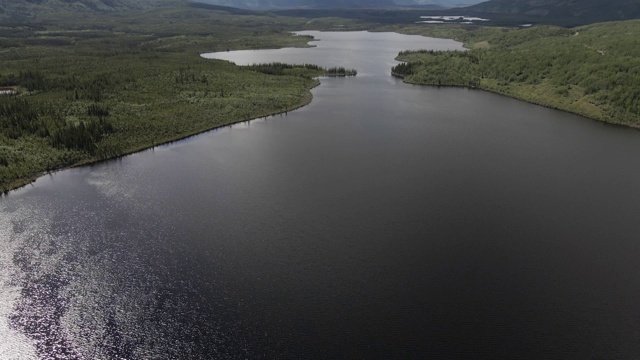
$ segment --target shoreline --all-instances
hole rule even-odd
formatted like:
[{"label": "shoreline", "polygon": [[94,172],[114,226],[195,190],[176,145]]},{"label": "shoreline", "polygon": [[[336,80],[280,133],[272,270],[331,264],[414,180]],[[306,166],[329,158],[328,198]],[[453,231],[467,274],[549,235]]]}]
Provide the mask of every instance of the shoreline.
[{"label": "shoreline", "polygon": [[103,159],[98,159],[83,161],[68,165],[63,165],[58,168],[32,175],[26,178],[20,179],[8,184],[8,188],[4,191],[0,193],[0,198],[10,196],[11,192],[21,189],[33,183],[41,177],[61,171],[84,166],[97,164],[121,158],[148,150],[152,149],[158,146],[167,145],[218,129],[245,122],[253,121],[259,119],[288,113],[290,111],[294,111],[308,105],[312,102],[313,98],[312,90],[322,84],[318,77],[314,85],[306,89],[306,93],[303,101],[291,107],[281,111],[272,112],[258,116],[247,118],[232,120],[203,130],[190,133],[171,138],[164,139],[148,146],[144,145],[141,147],[128,150],[121,154]]},{"label": "shoreline", "polygon": [[[61,171],[84,166],[97,164],[121,158],[148,150],[152,149],[158,146],[167,145],[218,129],[245,122],[253,121],[259,119],[288,113],[309,105],[313,101],[313,96],[311,90],[321,85],[320,78],[316,78],[316,82],[313,86],[306,89],[305,97],[302,102],[284,110],[267,113],[262,115],[249,118],[237,119],[206,129],[161,140],[156,143],[142,146],[108,158],[84,161],[68,165],[63,165],[58,168],[33,175],[8,184],[8,189],[0,193],[0,197],[9,196],[11,192],[21,189],[33,183],[41,177]],[[607,125],[618,126],[631,129],[640,130],[640,125],[635,125],[613,122],[589,116],[578,112],[526,98],[498,91],[485,87],[472,87],[465,85],[458,85],[454,84],[442,85],[407,81],[404,76],[392,72],[391,75],[402,80],[406,84],[416,86],[445,87],[453,87],[484,91],[547,108],[564,112],[580,116],[593,121],[597,121]],[[327,78],[333,77],[326,75]]]},{"label": "shoreline", "polygon": [[[638,77],[636,72],[638,60],[636,50],[629,50],[624,45],[629,36],[637,35],[637,21],[630,20],[596,24],[568,29],[555,26],[535,27],[531,29],[517,29],[482,27],[466,30],[461,27],[437,28],[417,27],[399,28],[398,32],[448,38],[461,41],[469,52],[456,53],[409,51],[399,53],[395,60],[412,66],[394,68],[399,74],[391,74],[402,79],[404,83],[434,86],[451,86],[477,89],[576,115],[603,123],[627,128],[640,129],[640,113],[636,105],[637,99]],[[625,71],[616,71],[618,65]],[[606,47],[606,57],[601,54]],[[627,72],[627,67],[635,72]]]},{"label": "shoreline", "polygon": [[604,118],[598,118],[566,108],[547,103],[543,101],[537,101],[534,99],[498,91],[490,88],[481,86],[475,87],[471,87],[467,85],[452,84],[442,85],[407,81],[404,76],[392,72],[391,75],[402,80],[404,84],[419,86],[446,87],[465,88],[471,90],[477,90],[489,92],[498,95],[525,102],[531,104],[583,117],[590,120],[599,122],[607,125],[616,126],[638,130],[640,130],[640,124],[629,124],[610,121]]}]

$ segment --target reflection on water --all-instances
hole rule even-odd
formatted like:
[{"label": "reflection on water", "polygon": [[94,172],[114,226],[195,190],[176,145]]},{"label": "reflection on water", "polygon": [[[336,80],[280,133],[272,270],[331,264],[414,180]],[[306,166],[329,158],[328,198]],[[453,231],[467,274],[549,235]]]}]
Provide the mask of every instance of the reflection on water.
[{"label": "reflection on water", "polygon": [[0,358],[5,359],[35,359],[36,355],[33,345],[26,336],[15,329],[11,327],[10,320],[11,315],[18,300],[20,295],[20,288],[15,282],[14,277],[15,273],[13,261],[13,255],[17,252],[18,243],[14,238],[14,234],[22,231],[20,223],[21,216],[21,212],[15,207],[0,203],[0,243],[0,337]]},{"label": "reflection on water", "polygon": [[639,259],[640,168],[635,155],[640,151],[639,133],[483,92],[460,89],[408,86],[388,75],[396,52],[407,48],[458,48],[459,44],[416,37],[363,33],[312,33],[321,39],[317,48],[237,53],[237,62],[288,61],[357,68],[357,78],[324,80],[313,92],[313,104],[288,114],[239,124],[111,162],[59,172],[0,199],[0,358],[132,359],[317,358],[523,358],[640,358],[640,265]]}]

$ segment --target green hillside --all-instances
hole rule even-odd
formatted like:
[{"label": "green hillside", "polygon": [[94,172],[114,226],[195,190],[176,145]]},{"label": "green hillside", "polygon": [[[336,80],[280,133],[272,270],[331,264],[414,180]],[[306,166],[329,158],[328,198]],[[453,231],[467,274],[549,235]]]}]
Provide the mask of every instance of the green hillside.
[{"label": "green hillside", "polygon": [[129,10],[143,10],[162,6],[179,5],[185,4],[187,0],[18,0],[0,0],[0,18],[4,22],[12,23],[30,21],[38,19],[42,16],[49,18],[53,18],[60,14],[76,14],[110,12]]},{"label": "green hillside", "polygon": [[404,30],[409,33],[417,33],[444,36],[447,30],[451,36],[464,41],[472,50],[464,52],[402,52],[397,59],[408,62],[397,66],[392,70],[395,75],[403,77],[406,82],[419,84],[463,86],[484,89],[535,103],[576,113],[606,122],[640,128],[640,19],[622,22],[599,23],[570,29],[551,26],[541,26],[514,30],[481,28],[475,31],[458,27],[432,29],[416,27]]},{"label": "green hillside", "polygon": [[477,13],[486,16],[506,15],[530,20],[534,22],[553,22],[557,24],[583,24],[608,21],[625,20],[640,18],[640,0],[490,0],[465,9],[465,13]]}]

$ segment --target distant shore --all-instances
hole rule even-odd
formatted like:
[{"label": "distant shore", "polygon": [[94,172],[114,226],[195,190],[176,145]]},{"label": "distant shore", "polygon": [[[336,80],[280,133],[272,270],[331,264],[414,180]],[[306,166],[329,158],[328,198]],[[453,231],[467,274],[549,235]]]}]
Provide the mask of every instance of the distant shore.
[{"label": "distant shore", "polygon": [[606,123],[638,129],[640,125],[640,49],[633,45],[632,40],[640,36],[640,19],[616,22],[595,24],[575,28],[541,25],[524,28],[466,27],[460,26],[421,27],[415,26],[397,29],[402,33],[449,38],[464,42],[464,46],[470,50],[448,52],[427,50],[403,51],[396,58],[400,63],[391,70],[392,75],[402,78],[405,83],[424,85],[464,87],[483,90],[539,105],[575,114]]}]

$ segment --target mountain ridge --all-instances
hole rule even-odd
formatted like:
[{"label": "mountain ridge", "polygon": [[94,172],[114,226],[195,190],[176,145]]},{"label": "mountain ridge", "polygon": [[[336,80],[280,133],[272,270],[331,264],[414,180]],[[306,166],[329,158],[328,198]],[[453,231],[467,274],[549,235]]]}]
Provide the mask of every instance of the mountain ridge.
[{"label": "mountain ridge", "polygon": [[223,6],[247,9],[309,9],[354,8],[384,8],[417,7],[449,8],[456,7],[473,5],[486,0],[195,0],[196,2],[219,6]]},{"label": "mountain ridge", "polygon": [[556,19],[565,19],[570,22],[584,23],[634,19],[640,17],[640,0],[490,0],[485,2],[464,8],[465,13],[509,15],[543,19],[547,18]]},{"label": "mountain ridge", "polygon": [[187,0],[24,0],[20,1],[10,0],[0,0],[0,17],[14,22],[23,20],[36,18],[42,14],[51,14],[67,12],[77,13],[104,12],[109,12],[133,10],[143,10],[156,7],[187,4]]}]

